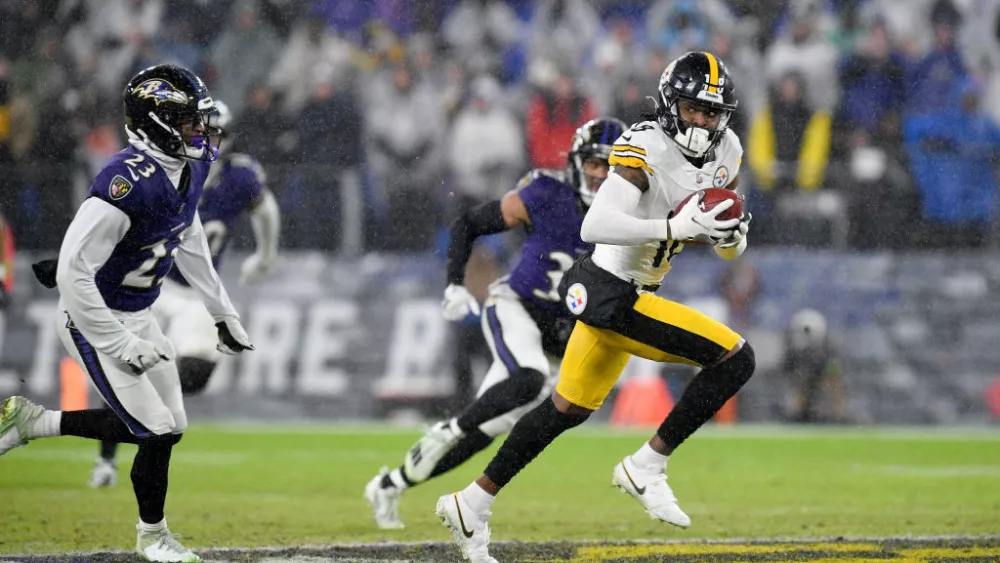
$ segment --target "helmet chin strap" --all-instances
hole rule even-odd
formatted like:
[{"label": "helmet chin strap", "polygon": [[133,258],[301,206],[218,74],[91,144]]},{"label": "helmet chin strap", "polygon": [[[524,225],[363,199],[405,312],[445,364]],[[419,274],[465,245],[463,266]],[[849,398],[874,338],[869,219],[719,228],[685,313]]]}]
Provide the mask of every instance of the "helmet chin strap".
[{"label": "helmet chin strap", "polygon": [[674,135],[674,139],[678,144],[683,152],[693,157],[701,157],[709,150],[712,144],[710,138],[709,131],[702,128],[688,125],[683,132],[680,132],[680,127],[678,127],[678,133]]}]

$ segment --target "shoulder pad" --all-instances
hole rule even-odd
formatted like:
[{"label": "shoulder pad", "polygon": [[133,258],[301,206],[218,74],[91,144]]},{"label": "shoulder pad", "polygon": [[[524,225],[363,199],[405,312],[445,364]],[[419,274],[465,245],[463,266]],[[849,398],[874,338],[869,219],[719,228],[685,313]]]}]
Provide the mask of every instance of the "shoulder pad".
[{"label": "shoulder pad", "polygon": [[634,124],[615,141],[609,161],[610,165],[621,165],[627,167],[644,169],[649,175],[653,175],[652,169],[648,163],[651,157],[664,149],[665,145],[658,124],[650,121],[645,121]]}]

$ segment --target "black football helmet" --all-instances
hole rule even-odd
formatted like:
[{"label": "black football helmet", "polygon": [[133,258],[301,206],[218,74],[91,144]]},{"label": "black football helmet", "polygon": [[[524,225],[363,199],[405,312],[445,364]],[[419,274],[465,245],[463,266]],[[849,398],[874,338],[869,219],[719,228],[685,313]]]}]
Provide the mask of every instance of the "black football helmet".
[{"label": "black football helmet", "polygon": [[[721,140],[738,105],[733,82],[723,62],[709,52],[689,52],[670,63],[661,76],[658,87],[659,93],[656,111],[657,120],[668,136],[676,142],[684,154],[695,158],[703,156],[716,147]],[[680,119],[678,103],[682,98],[698,105],[717,111],[721,117],[715,130],[702,128]]]},{"label": "black football helmet", "polygon": [[[214,161],[218,156],[218,149],[208,140],[211,135],[219,135],[220,131],[211,130],[210,116],[217,108],[202,79],[185,68],[172,65],[157,65],[140,71],[127,84],[123,94],[126,128],[145,142],[169,156],[188,159]],[[204,133],[185,140],[181,125],[186,123],[204,126]]]},{"label": "black football helmet", "polygon": [[591,187],[583,169],[583,163],[587,158],[596,157],[605,161],[609,160],[614,142],[628,127],[623,121],[612,117],[602,117],[593,119],[579,127],[574,134],[568,157],[570,180],[576,189],[582,203],[589,207],[596,195],[596,190]]}]

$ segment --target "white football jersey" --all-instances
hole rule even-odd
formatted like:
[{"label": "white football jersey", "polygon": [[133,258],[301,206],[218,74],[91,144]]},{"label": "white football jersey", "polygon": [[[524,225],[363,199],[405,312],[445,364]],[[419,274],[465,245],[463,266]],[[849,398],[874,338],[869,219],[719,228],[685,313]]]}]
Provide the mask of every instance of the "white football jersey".
[{"label": "white football jersey", "polygon": [[[742,147],[738,137],[731,129],[727,129],[721,140],[702,167],[697,168],[687,160],[675,143],[656,122],[649,121],[636,124],[615,141],[609,162],[613,166],[618,165],[644,169],[649,181],[649,189],[641,196],[634,216],[643,219],[667,219],[669,214],[688,196],[701,189],[712,187],[722,188],[730,184],[738,173],[742,160]],[[593,254],[594,263],[622,279],[642,285],[654,285],[659,283],[670,269],[670,261],[684,248],[681,242],[668,240],[633,246],[597,244]]]}]

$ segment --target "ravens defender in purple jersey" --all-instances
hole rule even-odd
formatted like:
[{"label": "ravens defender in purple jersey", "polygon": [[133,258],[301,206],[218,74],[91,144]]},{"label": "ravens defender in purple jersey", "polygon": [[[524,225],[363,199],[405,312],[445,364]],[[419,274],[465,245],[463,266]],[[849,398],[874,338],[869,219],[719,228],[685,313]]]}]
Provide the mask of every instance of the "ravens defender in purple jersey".
[{"label": "ravens defender in purple jersey", "polygon": [[203,81],[187,69],[160,64],[141,71],[126,84],[123,96],[128,147],[114,156],[98,174],[63,239],[54,281],[59,291],[58,335],[69,354],[84,368],[109,408],[69,412],[51,411],[18,396],[5,399],[0,417],[0,455],[37,438],[65,435],[138,444],[131,477],[139,511],[136,550],[146,561],[195,562],[201,559],[178,542],[167,526],[164,511],[171,451],[188,425],[172,346],[162,332],[150,308],[159,296],[162,280],[175,264],[197,291],[214,320],[218,335],[217,349],[231,355],[253,347],[212,265],[208,244],[197,209],[211,162],[219,152],[209,141],[208,118],[215,105]]},{"label": "ravens defender in purple jersey", "polygon": [[[278,236],[280,228],[280,214],[275,198],[266,185],[266,177],[260,164],[250,155],[230,152],[233,136],[231,113],[222,101],[215,99],[216,109],[210,117],[210,123],[220,134],[216,140],[220,157],[212,164],[207,176],[198,209],[213,260],[213,266],[217,269],[240,216],[245,212],[250,216],[256,240],[256,252],[245,260],[242,266],[241,282],[256,282],[272,271],[277,261]],[[172,268],[163,282],[160,296],[153,305],[153,311],[160,323],[165,326],[167,339],[174,345],[182,393],[186,396],[197,395],[205,389],[221,355],[214,345],[214,321],[202,304],[198,294],[178,268]],[[101,441],[98,459],[91,470],[90,487],[114,486],[117,481],[116,453],[117,441]]]},{"label": "ravens defender in purple jersey", "polygon": [[463,285],[466,265],[476,237],[522,227],[528,232],[519,261],[510,274],[492,284],[481,319],[483,332],[494,358],[474,402],[458,416],[437,424],[407,452],[403,465],[389,472],[386,467],[366,485],[365,495],[373,507],[376,524],[385,529],[404,527],[398,516],[398,500],[403,490],[454,468],[491,443],[494,438],[509,431],[519,418],[551,392],[573,322],[556,290],[563,275],[576,259],[593,248],[579,238],[582,220],[602,181],[607,177],[612,144],[628,127],[615,118],[598,118],[581,126],[573,137],[566,170],[533,170],[502,198],[467,212],[453,224],[447,257],[448,283],[443,302],[444,317],[454,321],[479,311],[479,305]]}]

